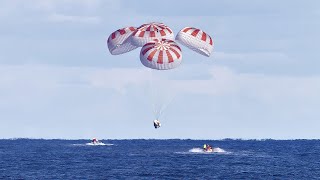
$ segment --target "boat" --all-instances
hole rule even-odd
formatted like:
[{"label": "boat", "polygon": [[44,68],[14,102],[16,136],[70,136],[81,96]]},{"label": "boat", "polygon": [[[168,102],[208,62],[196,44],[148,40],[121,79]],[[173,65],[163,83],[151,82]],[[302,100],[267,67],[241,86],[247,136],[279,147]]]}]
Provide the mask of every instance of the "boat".
[{"label": "boat", "polygon": [[91,145],[96,146],[103,145],[107,145],[105,143],[99,142],[93,142],[95,143],[91,142],[90,143],[86,143],[86,145]]},{"label": "boat", "polygon": [[203,152],[208,153],[225,153],[226,151],[218,147],[216,148],[208,147],[210,148],[204,149],[203,148]]},{"label": "boat", "polygon": [[203,147],[203,151],[206,152],[213,152],[213,148],[209,145],[208,144],[204,144]]},{"label": "boat", "polygon": [[210,149],[205,149],[202,151],[207,152],[214,152],[212,148],[208,148]]},{"label": "boat", "polygon": [[107,145],[101,142],[96,138],[93,138],[90,143],[86,143],[86,145]]}]

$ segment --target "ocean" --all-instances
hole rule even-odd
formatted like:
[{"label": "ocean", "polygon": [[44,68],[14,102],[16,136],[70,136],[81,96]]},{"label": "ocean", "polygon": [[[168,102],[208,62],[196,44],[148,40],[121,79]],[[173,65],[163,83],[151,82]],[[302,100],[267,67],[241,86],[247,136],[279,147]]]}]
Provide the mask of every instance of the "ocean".
[{"label": "ocean", "polygon": [[[233,140],[229,139],[223,140],[112,140],[101,140],[105,145],[98,146],[86,145],[91,140],[63,140],[21,139],[5,140],[0,140],[0,179],[282,179],[320,179],[320,140]],[[218,147],[223,150],[213,153],[208,153],[202,152],[201,148],[205,142],[216,148]]]}]

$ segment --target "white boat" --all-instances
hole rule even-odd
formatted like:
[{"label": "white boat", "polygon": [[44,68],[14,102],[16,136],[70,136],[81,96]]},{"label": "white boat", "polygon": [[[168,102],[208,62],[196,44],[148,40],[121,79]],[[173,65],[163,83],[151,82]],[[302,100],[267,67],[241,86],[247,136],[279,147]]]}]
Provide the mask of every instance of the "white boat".
[{"label": "white boat", "polygon": [[107,144],[100,142],[89,142],[91,143],[86,143],[86,145],[98,146],[101,145],[107,145]]}]

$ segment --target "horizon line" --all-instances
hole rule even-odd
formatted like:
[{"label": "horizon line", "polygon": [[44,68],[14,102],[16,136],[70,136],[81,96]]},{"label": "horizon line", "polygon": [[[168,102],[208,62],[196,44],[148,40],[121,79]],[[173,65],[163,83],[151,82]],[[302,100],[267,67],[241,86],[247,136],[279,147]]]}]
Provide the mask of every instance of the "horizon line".
[{"label": "horizon line", "polygon": [[[99,140],[116,140],[114,141],[121,140],[165,140],[182,140],[200,141],[204,140],[211,141],[287,141],[302,140],[309,141],[316,140],[320,140],[320,139],[314,138],[309,138],[311,139],[306,138],[302,138],[284,139],[264,138],[232,138],[212,139],[206,139],[186,138],[168,138],[170,139],[162,138],[120,138],[106,139],[102,138]],[[70,140],[68,141],[77,140],[90,140],[93,138],[88,138],[84,139],[82,138],[78,139],[72,138],[34,138],[22,137],[18,137],[20,138],[0,138],[0,140]]]}]

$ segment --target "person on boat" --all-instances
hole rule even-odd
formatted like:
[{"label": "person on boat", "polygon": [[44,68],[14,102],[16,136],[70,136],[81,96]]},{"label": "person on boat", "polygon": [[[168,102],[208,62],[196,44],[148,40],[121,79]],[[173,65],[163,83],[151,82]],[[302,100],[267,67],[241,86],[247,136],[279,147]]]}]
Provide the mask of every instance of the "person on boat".
[{"label": "person on boat", "polygon": [[208,144],[204,144],[203,149],[204,151],[208,151],[212,150],[212,147]]},{"label": "person on boat", "polygon": [[161,124],[159,120],[155,120],[153,121],[155,129],[159,128],[160,126],[161,128]]},{"label": "person on boat", "polygon": [[96,138],[93,138],[92,140],[92,144],[93,142],[94,144],[99,142],[98,141]]},{"label": "person on boat", "polygon": [[207,148],[207,144],[204,144],[203,146],[203,150],[206,150]]}]

